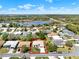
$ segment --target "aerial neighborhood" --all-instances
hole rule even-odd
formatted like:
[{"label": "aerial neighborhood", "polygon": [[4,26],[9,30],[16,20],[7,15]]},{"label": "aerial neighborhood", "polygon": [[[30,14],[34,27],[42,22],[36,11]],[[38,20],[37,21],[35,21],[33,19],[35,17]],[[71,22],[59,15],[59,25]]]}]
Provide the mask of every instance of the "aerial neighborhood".
[{"label": "aerial neighborhood", "polygon": [[[0,54],[6,54],[6,56],[8,55],[7,54],[11,56],[9,57],[1,57],[3,59],[13,59],[11,58],[17,59],[21,59],[22,57],[28,59],[65,59],[74,58],[74,59],[77,57],[65,57],[69,55],[71,56],[71,55],[75,56],[73,55],[76,54],[74,55],[79,54],[79,31],[76,31],[72,27],[74,27],[76,26],[77,28],[77,24],[75,25],[73,24],[75,23],[65,22],[64,21],[64,20],[57,20],[56,16],[55,15],[53,19],[53,17],[45,18],[47,20],[40,20],[40,21],[38,20],[34,21],[36,20],[27,21],[29,20],[25,21],[25,17],[24,19],[23,17],[24,20],[17,20],[17,21],[15,20],[10,21],[4,20],[6,21],[1,20],[1,19],[0,17],[1,22],[0,20]],[[62,16],[62,19],[63,19],[64,16]],[[32,55],[33,56],[28,56],[28,55]],[[45,55],[46,56],[41,56],[41,55]],[[38,19],[40,18],[35,18]],[[13,56],[15,55],[16,57]],[[8,17],[7,15],[6,17]],[[30,15],[29,17],[31,17]],[[35,15],[34,17],[36,17]],[[60,19],[60,17],[58,18]],[[11,18],[9,19],[11,20]],[[78,29],[79,30],[79,26]],[[14,57],[11,57],[12,56]]]}]

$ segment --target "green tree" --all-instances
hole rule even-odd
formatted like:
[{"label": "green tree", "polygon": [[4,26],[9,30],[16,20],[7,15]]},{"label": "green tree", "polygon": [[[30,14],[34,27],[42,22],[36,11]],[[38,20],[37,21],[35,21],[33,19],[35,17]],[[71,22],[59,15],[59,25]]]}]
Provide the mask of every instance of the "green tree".
[{"label": "green tree", "polygon": [[73,43],[71,41],[67,41],[66,44],[66,46],[71,47],[73,46]]},{"label": "green tree", "polygon": [[48,41],[46,45],[48,47],[48,51],[51,52],[57,51],[57,46],[50,41]]},{"label": "green tree", "polygon": [[41,31],[35,34],[41,39],[46,39],[45,34]]},{"label": "green tree", "polygon": [[19,40],[26,41],[27,40],[27,36],[20,35],[19,38]]},{"label": "green tree", "polygon": [[7,33],[3,33],[1,37],[3,41],[4,40],[7,41],[8,39],[8,34]]},{"label": "green tree", "polygon": [[28,46],[27,48],[25,44],[23,47],[22,45],[22,52],[25,53],[29,51],[29,50]]},{"label": "green tree", "polygon": [[11,23],[10,22],[9,27],[19,27],[20,25],[15,23]]},{"label": "green tree", "polygon": [[32,34],[33,33],[28,34],[27,37],[28,41],[31,41],[33,37]]},{"label": "green tree", "polygon": [[5,23],[4,25],[3,23],[2,27],[6,27]]}]

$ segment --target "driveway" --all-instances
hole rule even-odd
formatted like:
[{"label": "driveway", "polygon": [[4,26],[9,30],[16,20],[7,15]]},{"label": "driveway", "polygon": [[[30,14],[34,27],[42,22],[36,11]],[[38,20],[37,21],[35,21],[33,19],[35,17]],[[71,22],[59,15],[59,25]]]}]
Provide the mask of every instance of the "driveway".
[{"label": "driveway", "polygon": [[29,58],[31,59],[35,59],[35,57],[33,56],[31,57]]},{"label": "driveway", "polygon": [[[13,49],[9,49],[9,52],[7,53],[13,53]],[[10,57],[2,57],[2,59],[10,59]]]},{"label": "driveway", "polygon": [[2,57],[2,59],[10,59],[10,57]]},{"label": "driveway", "polygon": [[48,56],[49,59],[59,59],[54,56]]},{"label": "driveway", "polygon": [[13,53],[13,50],[15,49],[9,49],[9,52],[7,53]]}]

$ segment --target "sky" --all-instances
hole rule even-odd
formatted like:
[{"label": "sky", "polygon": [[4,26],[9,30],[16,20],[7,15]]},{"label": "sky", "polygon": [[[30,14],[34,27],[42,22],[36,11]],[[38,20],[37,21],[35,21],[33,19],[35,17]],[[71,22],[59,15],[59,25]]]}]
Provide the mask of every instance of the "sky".
[{"label": "sky", "polygon": [[79,14],[79,0],[0,0],[0,14]]}]

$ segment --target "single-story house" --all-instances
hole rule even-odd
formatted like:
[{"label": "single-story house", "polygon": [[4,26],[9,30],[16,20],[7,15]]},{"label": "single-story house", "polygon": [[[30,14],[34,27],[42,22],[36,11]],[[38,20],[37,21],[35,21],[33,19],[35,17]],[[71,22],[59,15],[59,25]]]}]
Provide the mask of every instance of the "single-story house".
[{"label": "single-story house", "polygon": [[9,34],[14,32],[16,28],[11,27],[13,28],[8,28],[7,31]]},{"label": "single-story house", "polygon": [[21,35],[23,33],[20,31],[19,31],[12,32],[16,35]]},{"label": "single-story house", "polygon": [[40,53],[45,53],[44,41],[42,40],[35,40],[34,42],[33,40],[32,47],[36,47],[36,48],[40,49]]},{"label": "single-story house", "polygon": [[22,31],[23,28],[20,28],[20,27],[15,30],[17,31]]},{"label": "single-story house", "polygon": [[63,29],[65,30],[62,30],[62,32],[64,35],[73,36],[75,35],[75,33],[67,29]]},{"label": "single-story house", "polygon": [[17,47],[20,48],[22,48],[22,46],[27,45],[25,46],[30,47],[30,42],[28,41],[19,41],[19,43]]},{"label": "single-story house", "polygon": [[6,43],[4,43],[3,47],[10,48],[16,48],[19,42],[17,41],[6,41]]},{"label": "single-story house", "polygon": [[60,36],[56,35],[51,37],[53,38],[52,39],[57,46],[60,47],[64,47],[62,46],[66,43],[64,41]]},{"label": "single-story house", "polygon": [[77,44],[78,43],[79,45],[79,35],[77,35],[73,36],[73,37]]},{"label": "single-story house", "polygon": [[79,40],[79,35],[76,35],[72,38],[77,39]]},{"label": "single-story house", "polygon": [[33,40],[32,46],[34,47],[38,45],[38,47],[44,46],[44,42],[41,40],[35,40],[34,42]]},{"label": "single-story house", "polygon": [[57,33],[52,32],[50,32],[52,33],[48,33],[47,35],[49,38],[53,38],[51,37],[57,35]]},{"label": "single-story house", "polygon": [[35,27],[31,29],[32,34],[34,34],[40,31],[37,29],[39,28]]},{"label": "single-story house", "polygon": [[7,32],[7,29],[9,28],[6,28],[2,27],[1,29],[0,27],[0,31],[3,32]]}]

